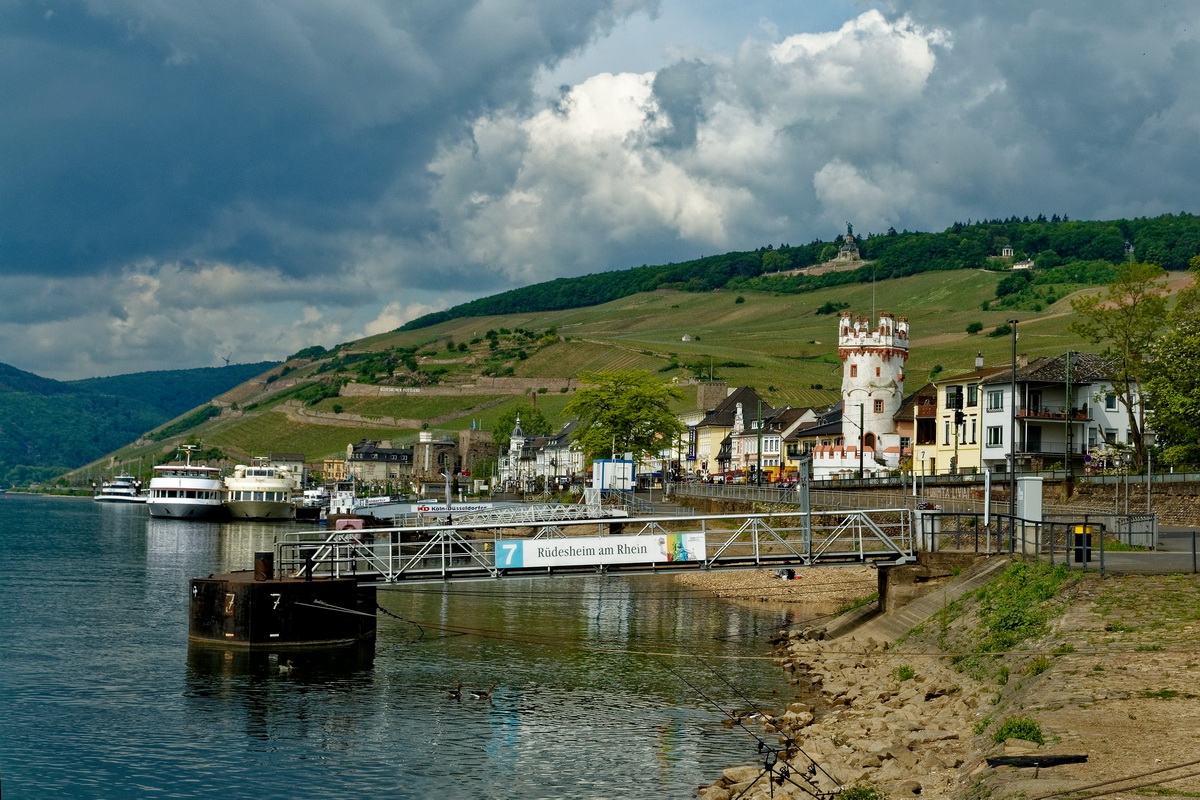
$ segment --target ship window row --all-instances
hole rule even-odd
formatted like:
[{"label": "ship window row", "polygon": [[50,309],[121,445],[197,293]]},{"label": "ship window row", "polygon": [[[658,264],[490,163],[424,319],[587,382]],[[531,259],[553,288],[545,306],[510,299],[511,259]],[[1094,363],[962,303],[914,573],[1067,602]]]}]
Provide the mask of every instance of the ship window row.
[{"label": "ship window row", "polygon": [[152,499],[190,499],[219,500],[219,495],[217,491],[202,490],[160,489],[155,489],[152,493]]},{"label": "ship window row", "polygon": [[227,495],[227,501],[281,502],[290,502],[290,497],[288,492],[280,491],[262,491],[240,490],[230,490]]}]

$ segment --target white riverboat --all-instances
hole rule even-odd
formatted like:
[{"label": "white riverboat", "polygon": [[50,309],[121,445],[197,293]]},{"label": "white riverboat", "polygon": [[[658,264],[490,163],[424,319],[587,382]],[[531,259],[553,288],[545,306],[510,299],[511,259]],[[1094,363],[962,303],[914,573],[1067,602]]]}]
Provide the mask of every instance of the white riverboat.
[{"label": "white riverboat", "polygon": [[226,508],[222,505],[224,485],[218,468],[191,464],[191,453],[195,448],[185,446],[186,463],[182,465],[160,465],[154,467],[154,473],[149,485],[150,496],[147,501],[151,517],[182,519],[213,519],[223,517]]},{"label": "white riverboat", "polygon": [[118,475],[107,481],[102,482],[92,498],[97,502],[108,503],[145,503],[147,498],[141,491],[140,481],[129,475]]},{"label": "white riverboat", "polygon": [[300,489],[300,476],[286,465],[270,464],[266,458],[259,458],[254,465],[238,465],[225,479],[225,489],[224,504],[232,518],[247,520],[290,520],[296,517],[296,494]]}]

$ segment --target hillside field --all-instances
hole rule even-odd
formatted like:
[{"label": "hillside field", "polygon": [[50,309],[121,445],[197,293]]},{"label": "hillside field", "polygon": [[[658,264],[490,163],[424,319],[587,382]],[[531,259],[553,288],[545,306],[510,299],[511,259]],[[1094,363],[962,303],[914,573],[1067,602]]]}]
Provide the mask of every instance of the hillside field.
[{"label": "hillside field", "polygon": [[[342,353],[381,353],[392,348],[411,348],[423,368],[435,365],[440,387],[473,384],[485,363],[498,363],[495,347],[489,354],[487,333],[498,331],[529,331],[529,344],[506,360],[512,378],[526,379],[527,387],[506,399],[496,394],[455,395],[403,394],[378,398],[330,397],[309,404],[310,410],[336,416],[334,405],[345,415],[440,420],[431,430],[449,432],[476,425],[488,431],[508,408],[535,403],[555,423],[562,423],[561,410],[570,397],[560,389],[581,370],[646,369],[685,390],[677,412],[696,409],[694,378],[721,380],[731,386],[754,386],[772,405],[825,406],[838,400],[842,369],[836,353],[839,313],[816,313],[829,303],[874,320],[884,311],[909,319],[911,331],[907,392],[920,388],[937,366],[945,376],[972,370],[977,352],[990,365],[1010,363],[1011,337],[986,335],[1009,319],[1019,319],[1018,352],[1033,358],[1090,348],[1067,331],[1072,315],[1067,295],[1039,310],[983,309],[984,303],[993,302],[1002,273],[980,270],[933,271],[871,284],[854,284],[801,294],[719,290],[701,293],[665,290],[634,295],[594,307],[547,312],[455,319],[427,328],[382,334],[344,346]],[[279,411],[288,391],[267,399],[271,387],[257,380],[234,391],[241,411],[204,422],[186,433],[239,459],[272,451],[303,452],[310,461],[344,453],[346,445],[364,438],[414,442],[420,428],[395,429],[364,422],[361,427],[297,420]],[[103,463],[164,459],[184,437],[123,448]],[[288,363],[287,380],[301,383],[322,378],[323,358]],[[983,331],[972,336],[964,332],[970,323],[981,323]]]}]

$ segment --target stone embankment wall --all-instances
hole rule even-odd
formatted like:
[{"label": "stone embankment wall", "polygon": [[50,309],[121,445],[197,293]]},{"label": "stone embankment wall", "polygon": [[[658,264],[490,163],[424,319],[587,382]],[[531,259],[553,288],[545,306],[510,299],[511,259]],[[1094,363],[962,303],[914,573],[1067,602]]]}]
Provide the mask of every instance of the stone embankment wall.
[{"label": "stone embankment wall", "polygon": [[341,387],[338,395],[349,397],[447,396],[478,395],[492,395],[496,394],[519,395],[531,392],[535,393],[544,388],[550,393],[562,393],[578,388],[578,383],[568,378],[479,377],[469,384],[441,384],[415,387],[349,383]]},{"label": "stone embankment wall", "polygon": [[302,401],[292,400],[286,401],[282,404],[285,414],[295,419],[313,424],[358,428],[365,427],[413,430],[421,429],[426,423],[433,428],[447,421],[465,416],[505,402],[509,398],[500,398],[484,402],[465,410],[458,410],[447,414],[425,419],[407,418],[399,418],[387,416],[367,416],[345,412],[339,413],[319,411],[306,406]]},{"label": "stone embankment wall", "polygon": [[[1045,511],[1058,514],[1071,512],[1088,513],[1124,514],[1127,508],[1131,514],[1144,514],[1147,508],[1146,487],[1144,476],[1139,482],[1134,475],[1129,484],[1101,484],[1077,483],[1071,496],[1067,497],[1062,483],[1046,483],[1043,488],[1043,506]],[[1200,482],[1156,483],[1151,487],[1151,506],[1161,526],[1200,527]],[[954,486],[950,487],[928,487],[923,496],[926,501],[945,506],[947,511],[981,510],[984,491],[975,487]],[[691,497],[680,495],[679,500],[706,513],[744,513],[749,503],[743,500]],[[866,507],[907,506],[913,501],[911,495],[897,488],[892,490],[873,488],[860,493],[878,502],[868,503]],[[831,493],[822,489],[813,491],[814,506],[820,508],[821,498],[835,494],[840,508],[850,507],[857,492],[850,488]],[[1003,485],[992,490],[993,509],[1007,514],[1008,496],[1007,487]],[[769,504],[758,502],[756,510],[766,511]]]}]

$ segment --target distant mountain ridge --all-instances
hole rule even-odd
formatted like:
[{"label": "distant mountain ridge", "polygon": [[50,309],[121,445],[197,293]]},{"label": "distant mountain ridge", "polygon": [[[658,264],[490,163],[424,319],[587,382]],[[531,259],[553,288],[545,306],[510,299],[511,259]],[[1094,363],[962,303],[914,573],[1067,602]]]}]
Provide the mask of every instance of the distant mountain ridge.
[{"label": "distant mountain ridge", "polygon": [[0,363],[0,486],[37,481],[90,462],[122,446],[179,415],[278,365],[277,361],[224,367],[137,373],[129,375],[64,382],[52,380]]}]

